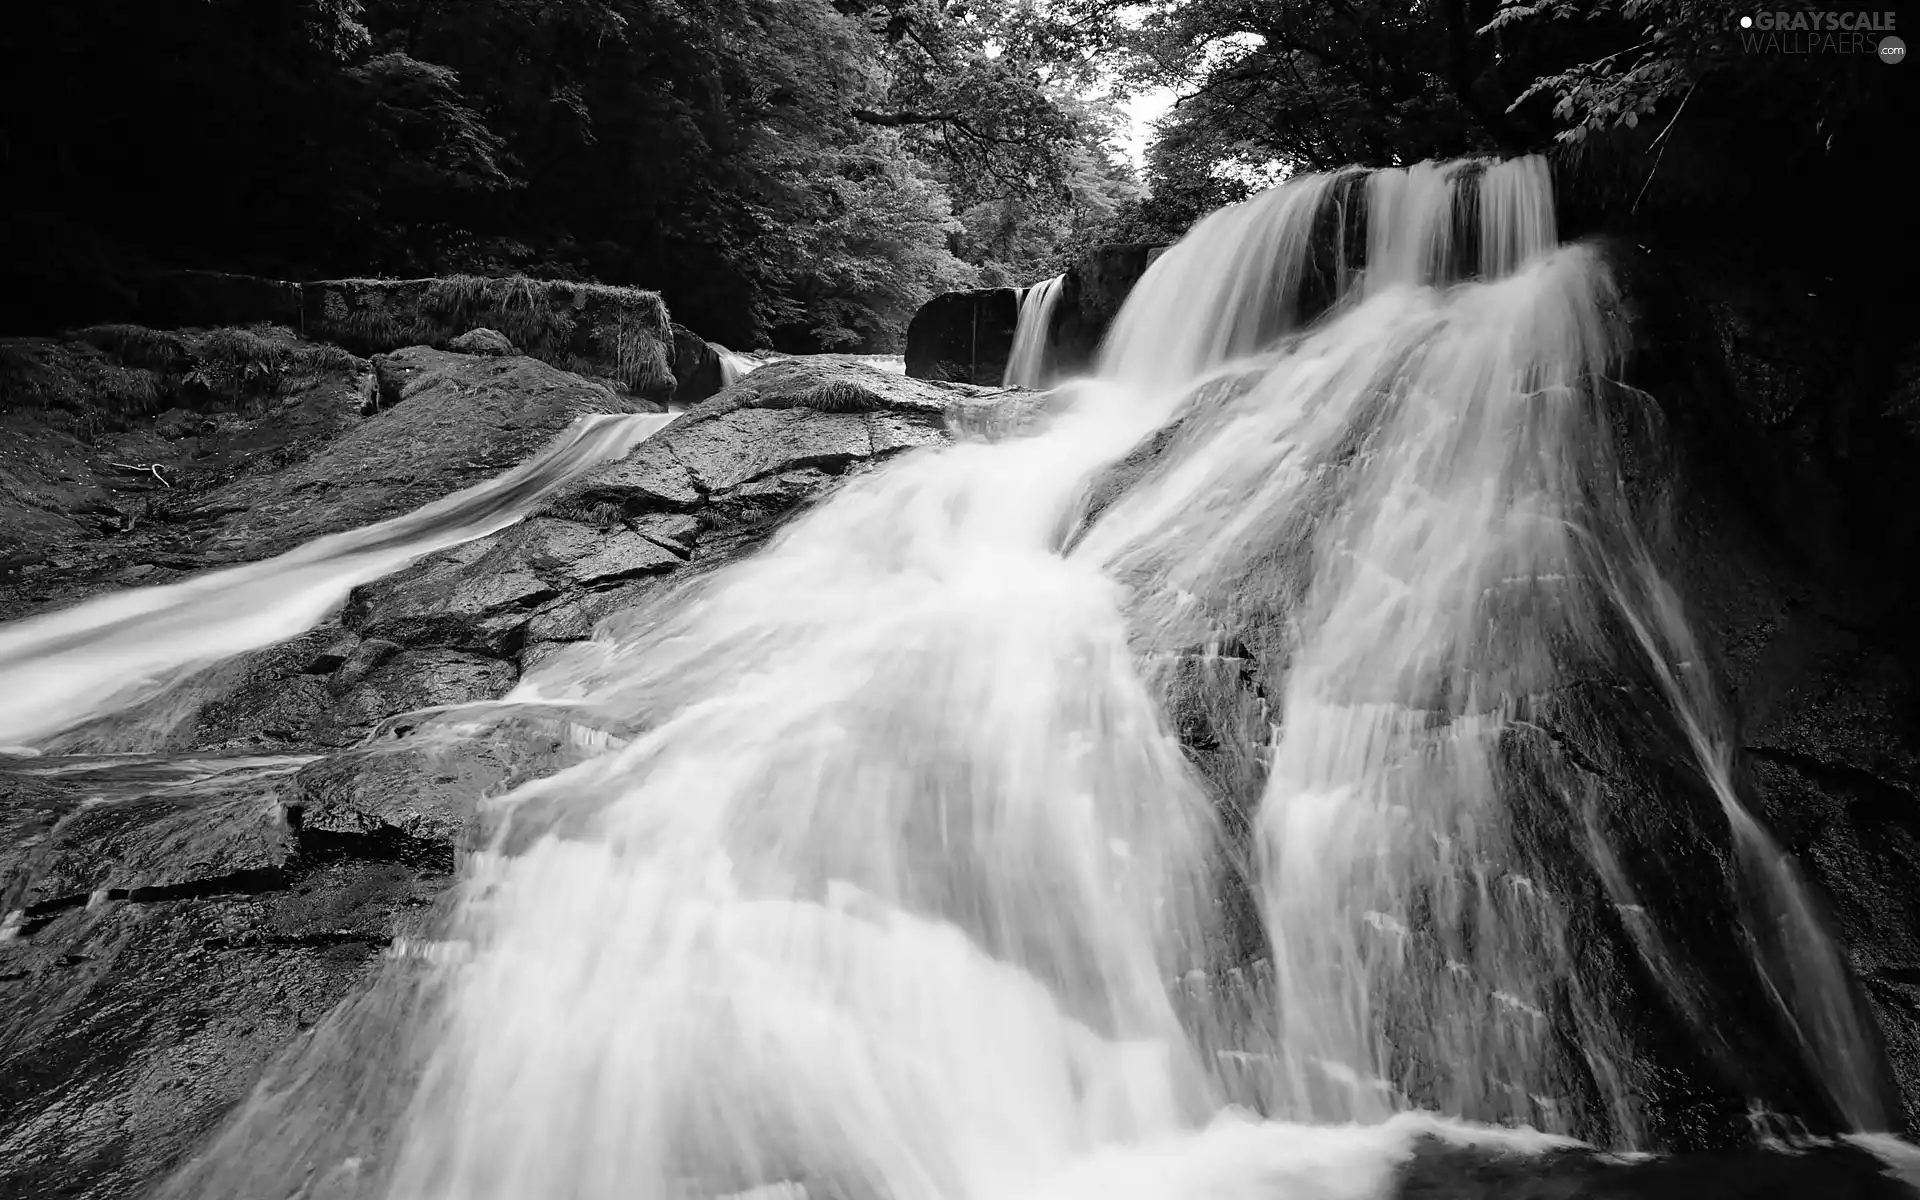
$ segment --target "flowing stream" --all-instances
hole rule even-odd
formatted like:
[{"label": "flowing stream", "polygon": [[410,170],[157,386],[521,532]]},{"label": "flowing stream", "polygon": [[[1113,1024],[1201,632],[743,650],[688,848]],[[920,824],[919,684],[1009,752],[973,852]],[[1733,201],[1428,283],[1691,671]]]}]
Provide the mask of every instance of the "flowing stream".
[{"label": "flowing stream", "polygon": [[[1558,243],[1545,164],[1526,159],[1299,178],[1206,219],[1146,272],[1116,324],[1095,377],[1065,384],[1065,410],[1039,435],[923,450],[848,483],[757,555],[656,606],[610,617],[586,645],[537,666],[503,704],[566,705],[640,734],[493,803],[494,841],[470,858],[436,955],[394,962],[370,992],[332,1016],[164,1193],[176,1197],[433,1200],[708,1198],[766,1188],[818,1200],[1375,1198],[1421,1137],[1528,1151],[1589,1141],[1644,1145],[1630,1031],[1610,994],[1585,977],[1573,898],[1528,867],[1509,799],[1523,789],[1576,828],[1599,828],[1541,732],[1553,698],[1594,665],[1652,676],[1736,847],[1755,960],[1812,1075],[1855,1130],[1885,1130],[1880,1062],[1802,884],[1732,787],[1727,724],[1623,478],[1615,429],[1647,418],[1645,399],[1613,382],[1624,347],[1618,294],[1597,251]],[[196,660],[259,644],[281,626],[230,623],[251,580],[323,601],[297,574],[324,546],[163,597],[134,592],[0,634],[0,673],[27,661],[44,699],[3,709],[0,741],[25,741],[100,692],[114,667],[145,678],[184,663],[152,649],[154,612],[195,628]],[[1181,671],[1260,658],[1264,700],[1241,698],[1259,785],[1243,830],[1173,732]],[[1686,978],[1659,928],[1634,933],[1656,977]],[[1624,906],[1634,885],[1597,833],[1591,867]],[[1252,896],[1256,948],[1228,929],[1233,887]],[[61,658],[19,648],[71,627]],[[1124,490],[1097,486],[1122,459],[1135,463]]]}]

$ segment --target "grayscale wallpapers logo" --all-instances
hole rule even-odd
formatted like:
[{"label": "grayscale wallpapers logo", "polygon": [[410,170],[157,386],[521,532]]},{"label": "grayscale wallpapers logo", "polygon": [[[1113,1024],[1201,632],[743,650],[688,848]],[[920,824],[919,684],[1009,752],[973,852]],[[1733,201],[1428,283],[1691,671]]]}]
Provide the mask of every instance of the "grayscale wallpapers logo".
[{"label": "grayscale wallpapers logo", "polygon": [[1891,12],[1827,10],[1790,12],[1770,11],[1741,16],[1737,23],[1741,43],[1746,52],[1803,55],[1872,55],[1888,65],[1903,62],[1906,51],[1904,40],[1894,34],[1895,14]]}]

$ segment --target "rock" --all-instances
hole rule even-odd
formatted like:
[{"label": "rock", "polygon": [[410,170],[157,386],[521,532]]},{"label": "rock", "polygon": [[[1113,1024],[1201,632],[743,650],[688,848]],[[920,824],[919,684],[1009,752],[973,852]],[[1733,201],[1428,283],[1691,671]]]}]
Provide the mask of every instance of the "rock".
[{"label": "rock", "polygon": [[1703,1155],[1622,1157],[1580,1148],[1539,1152],[1505,1152],[1493,1145],[1455,1144],[1439,1136],[1425,1135],[1398,1166],[1392,1184],[1381,1193],[1392,1200],[1542,1200],[1578,1197],[1612,1200],[1771,1200],[1776,1197],[1831,1197],[1837,1200],[1911,1200],[1914,1190],[1882,1159],[1854,1145],[1756,1146]]},{"label": "rock", "polygon": [[676,323],[672,327],[674,351],[673,368],[676,384],[671,400],[675,405],[690,406],[717,394],[725,384],[721,356],[711,345],[692,331]]},{"label": "rock", "polygon": [[[395,861],[374,838],[343,837],[315,846],[278,814],[286,766],[192,777],[193,768],[163,770],[167,792],[141,797],[139,780],[112,778],[154,768],[135,759],[56,788],[34,782],[23,796],[19,776],[0,766],[0,828],[25,811],[66,818],[25,845],[8,837],[0,848],[0,901],[36,896],[35,908],[0,920],[10,934],[0,950],[0,1195],[110,1198],[142,1194],[245,1095],[273,1055],[305,1033],[368,977],[384,950],[450,881],[451,854],[432,866]],[[82,808],[87,793],[105,787],[118,802]]]},{"label": "rock", "polygon": [[528,357],[480,357],[416,347],[378,357],[375,366],[384,399],[382,411],[284,471],[246,477],[209,494],[202,504],[229,512],[211,540],[252,557],[264,557],[320,536],[394,516],[498,474],[523,461],[578,417],[590,413],[639,411],[639,404],[606,388]]},{"label": "rock", "polygon": [[314,727],[314,740],[323,745],[350,745],[382,721],[397,714],[492,699],[506,692],[517,679],[517,670],[512,661],[480,654],[435,647],[401,650],[350,687],[343,689]]},{"label": "rock", "polygon": [[485,843],[478,822],[481,801],[584,761],[633,735],[633,729],[601,725],[592,713],[530,704],[508,708],[429,714],[413,722],[390,722],[368,744],[314,761],[295,774],[285,802],[302,837],[311,840],[321,835],[384,838],[398,852],[412,844],[412,853],[431,857]]},{"label": "rock", "polygon": [[301,287],[298,283],[215,271],[180,270],[148,273],[133,280],[134,299],[125,318],[156,328],[169,329],[251,325],[263,322],[299,327],[301,314]]},{"label": "rock", "polygon": [[1063,375],[1083,372],[1092,366],[1100,345],[1136,282],[1168,246],[1157,244],[1105,244],[1090,249],[1066,271],[1054,318],[1054,369]]},{"label": "rock", "polygon": [[450,352],[488,356],[513,355],[519,353],[506,336],[493,329],[481,327],[469,330],[450,340],[446,347]]},{"label": "rock", "polygon": [[906,375],[914,378],[991,385],[1001,384],[1012,348],[1018,318],[1019,292],[1011,287],[946,293],[933,297],[917,311],[909,323],[906,342]]}]

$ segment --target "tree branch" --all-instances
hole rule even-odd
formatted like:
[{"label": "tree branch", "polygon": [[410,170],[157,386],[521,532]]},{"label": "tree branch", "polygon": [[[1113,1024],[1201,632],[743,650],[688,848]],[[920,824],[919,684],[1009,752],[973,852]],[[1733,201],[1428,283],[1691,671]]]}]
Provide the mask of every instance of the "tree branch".
[{"label": "tree branch", "polygon": [[892,128],[950,123],[958,120],[958,114],[953,112],[939,113],[885,113],[856,108],[849,113],[854,119],[867,124]]}]

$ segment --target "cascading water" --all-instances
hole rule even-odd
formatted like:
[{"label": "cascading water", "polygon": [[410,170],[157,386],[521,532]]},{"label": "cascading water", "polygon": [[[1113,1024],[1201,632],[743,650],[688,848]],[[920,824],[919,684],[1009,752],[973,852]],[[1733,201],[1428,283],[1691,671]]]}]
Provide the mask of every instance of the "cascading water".
[{"label": "cascading water", "polygon": [[[1374,1197],[1420,1134],[1532,1148],[1557,1142],[1397,1111],[1418,1106],[1633,1144],[1642,1136],[1619,1013],[1584,981],[1569,897],[1527,872],[1517,795],[1585,822],[1584,795],[1539,741],[1539,710],[1583,668],[1615,666],[1625,625],[1692,740],[1740,844],[1763,835],[1718,773],[1727,745],[1710,693],[1682,682],[1680,632],[1615,461],[1613,428],[1636,398],[1608,381],[1622,347],[1611,282],[1595,251],[1557,245],[1543,167],[1529,160],[1299,179],[1209,218],[1149,270],[1115,327],[1098,381],[1072,385],[1066,412],[1037,437],[921,451],[847,485],[754,559],[603,624],[592,641],[535,669],[505,704],[552,705],[643,732],[627,744],[504,797],[441,936],[448,953],[394,964],[368,996],[334,1015],[166,1192],[175,1197],[702,1198],[785,1184],[816,1200],[986,1200],[990,1197]],[[1249,861],[1270,969],[1232,972],[1219,867],[1237,856],[1208,785],[1169,732],[1161,660],[1220,650],[1254,641],[1272,711]],[[1879,1072],[1832,976],[1768,977],[1856,1126],[1884,1122],[1840,1072]],[[1116,500],[1093,508],[1089,483],[1150,436],[1156,452]],[[1797,963],[1833,962],[1814,924],[1781,932]],[[1798,884],[1780,874],[1762,892],[1791,908]],[[1233,1100],[1255,1105],[1271,1122],[1214,1115]]]},{"label": "cascading water", "polygon": [[1020,299],[1015,335],[1004,378],[1006,385],[1036,388],[1047,387],[1052,381],[1052,366],[1050,357],[1052,326],[1065,278],[1061,275],[1045,280],[1025,290]]},{"label": "cascading water", "polygon": [[720,357],[722,386],[730,386],[751,371],[766,364],[767,360],[729,350],[714,343],[713,348]]}]

